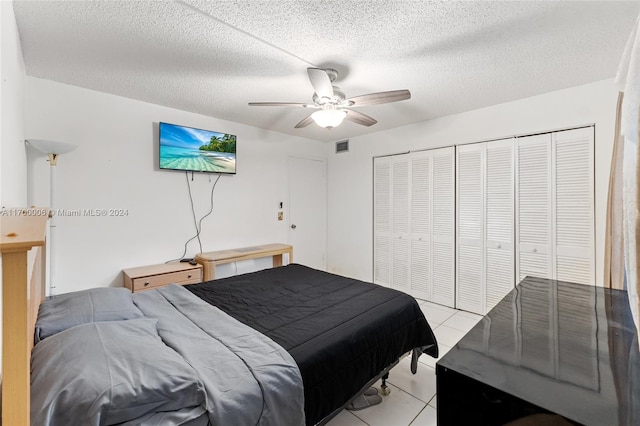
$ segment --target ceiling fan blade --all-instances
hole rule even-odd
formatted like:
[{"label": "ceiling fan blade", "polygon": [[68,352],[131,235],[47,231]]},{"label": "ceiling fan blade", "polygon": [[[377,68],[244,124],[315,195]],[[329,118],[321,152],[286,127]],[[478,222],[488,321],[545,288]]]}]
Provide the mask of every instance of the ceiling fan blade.
[{"label": "ceiling fan blade", "polygon": [[294,107],[315,107],[315,105],[303,103],[299,103],[279,102],[249,102],[248,105],[251,106],[284,106],[289,107],[287,106]]},{"label": "ceiling fan blade", "polygon": [[395,102],[409,99],[411,98],[411,94],[409,90],[396,90],[392,91],[388,91],[357,96],[346,100],[345,102],[350,106],[356,107],[363,106],[381,104]]},{"label": "ceiling fan blade", "polygon": [[377,123],[377,120],[367,115],[357,111],[346,108],[344,109],[347,113],[346,118],[351,121],[358,124],[369,127]]},{"label": "ceiling fan blade", "polygon": [[302,128],[307,126],[313,123],[313,118],[312,120],[311,115],[310,115],[306,117],[298,123],[296,124],[294,128]]},{"label": "ceiling fan blade", "polygon": [[332,98],[334,94],[332,84],[330,79],[327,73],[324,69],[316,68],[307,68],[309,79],[313,87],[315,92],[319,98]]}]

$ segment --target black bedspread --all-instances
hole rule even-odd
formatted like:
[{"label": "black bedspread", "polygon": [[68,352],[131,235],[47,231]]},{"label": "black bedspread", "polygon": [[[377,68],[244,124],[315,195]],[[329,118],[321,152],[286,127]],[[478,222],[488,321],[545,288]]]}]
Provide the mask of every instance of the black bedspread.
[{"label": "black bedspread", "polygon": [[297,264],[186,286],[191,292],[244,323],[268,336],[289,352],[298,364],[304,384],[306,423],[311,426],[342,406],[370,380],[408,351],[420,347],[425,354],[437,356],[438,348],[432,331],[414,298],[399,291],[313,269]]}]

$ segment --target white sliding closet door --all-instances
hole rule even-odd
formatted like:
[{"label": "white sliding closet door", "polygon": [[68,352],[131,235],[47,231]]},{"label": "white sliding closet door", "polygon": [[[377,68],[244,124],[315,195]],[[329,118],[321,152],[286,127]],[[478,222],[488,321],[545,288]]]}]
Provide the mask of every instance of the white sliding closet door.
[{"label": "white sliding closet door", "polygon": [[431,234],[432,222],[431,214],[432,206],[432,158],[429,150],[411,154],[411,200],[410,204],[411,220],[411,261],[410,265],[411,277],[411,294],[415,297],[426,300],[431,300],[432,290]]},{"label": "white sliding closet door", "polygon": [[374,159],[374,282],[401,290],[419,298],[481,314],[487,313],[521,280],[528,275],[589,284],[595,283],[594,218],[594,127],[488,142],[438,149]]},{"label": "white sliding closet door", "polygon": [[514,139],[503,140],[462,146],[457,147],[457,197],[458,201],[457,252],[457,308],[485,315],[492,308],[515,286],[514,273],[514,166]]},{"label": "white sliding closet door", "polygon": [[555,278],[559,280],[595,285],[594,208],[594,128],[585,128],[553,133],[552,143],[555,168],[555,197],[554,201],[555,213]]},{"label": "white sliding closet door", "polygon": [[516,195],[517,211],[517,223],[516,230],[518,241],[516,259],[516,272],[519,282],[527,276],[548,277],[553,277],[552,266],[552,186],[551,157],[551,134],[541,134],[517,139],[517,191]]},{"label": "white sliding closet door", "polygon": [[457,295],[456,308],[478,313],[483,313],[484,290],[485,290],[484,279],[485,272],[483,243],[484,227],[484,211],[483,206],[484,186],[483,181],[484,159],[484,145],[480,143],[457,147],[457,192],[457,217],[458,221],[457,232],[457,270],[456,291]]},{"label": "white sliding closet door", "polygon": [[515,255],[514,204],[514,154],[515,139],[508,139],[499,141],[489,142],[485,144],[485,232],[485,263],[486,285],[484,313],[488,312],[507,294],[513,289],[516,283],[514,268]]},{"label": "white sliding closet door", "polygon": [[454,202],[455,178],[454,147],[410,153],[411,165],[411,260],[410,269],[411,273],[410,292],[414,297],[453,307],[455,302],[455,255],[454,236],[455,217]]},{"label": "white sliding closet door", "polygon": [[453,307],[455,299],[455,252],[454,239],[455,235],[454,184],[454,148],[450,147],[374,159],[374,282],[404,291],[418,298]]},{"label": "white sliding closet door", "polygon": [[410,164],[408,156],[404,155],[399,155],[391,157],[392,192],[391,196],[392,202],[392,263],[391,268],[392,274],[391,283],[391,287],[408,293],[410,290],[410,272],[409,267],[410,263],[409,212],[410,190]]},{"label": "white sliding closet door", "polygon": [[392,210],[391,201],[391,163],[388,157],[374,158],[374,180],[373,182],[374,192],[374,261],[373,282],[388,287],[391,285],[391,261],[392,257],[391,240],[391,214]]},{"label": "white sliding closet door", "polygon": [[409,266],[410,260],[409,217],[409,181],[410,163],[407,155],[374,158],[374,271],[373,282],[407,292],[410,288]]},{"label": "white sliding closet door", "polygon": [[594,186],[593,127],[553,133],[552,139],[555,188],[554,210],[555,228],[555,279],[593,285],[595,281]]},{"label": "white sliding closet door", "polygon": [[455,151],[453,147],[449,147],[429,151],[432,158],[432,178],[431,239],[432,243],[431,247],[432,291],[430,301],[451,307],[455,306]]},{"label": "white sliding closet door", "polygon": [[595,284],[594,221],[594,159],[593,128],[589,127],[540,135],[518,138],[517,183],[517,247],[516,270],[519,281],[528,275],[589,284]]}]

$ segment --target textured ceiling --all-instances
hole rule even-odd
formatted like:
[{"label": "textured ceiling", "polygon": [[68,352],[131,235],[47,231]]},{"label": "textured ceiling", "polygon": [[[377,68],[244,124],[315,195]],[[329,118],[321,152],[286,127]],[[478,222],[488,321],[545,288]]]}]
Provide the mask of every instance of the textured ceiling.
[{"label": "textured ceiling", "polygon": [[[627,38],[640,11],[640,2],[511,1],[501,2],[328,0],[216,1],[185,0],[181,1],[14,1],[14,7],[28,75],[47,79],[318,140],[333,141],[613,77]],[[349,121],[330,131],[313,125],[300,130],[292,127],[310,112],[302,108],[248,107],[250,101],[310,102],[313,91],[305,73],[308,66],[332,67],[340,71],[336,83],[349,97],[387,90],[410,89],[412,100],[359,108],[379,121],[369,129]]]}]

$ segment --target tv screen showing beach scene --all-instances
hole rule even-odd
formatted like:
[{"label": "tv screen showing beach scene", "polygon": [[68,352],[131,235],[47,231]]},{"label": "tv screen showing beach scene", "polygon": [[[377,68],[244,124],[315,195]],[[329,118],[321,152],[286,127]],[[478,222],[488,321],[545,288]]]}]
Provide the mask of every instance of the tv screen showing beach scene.
[{"label": "tv screen showing beach scene", "polygon": [[159,167],[163,169],[236,174],[236,136],[229,134],[159,122]]}]

